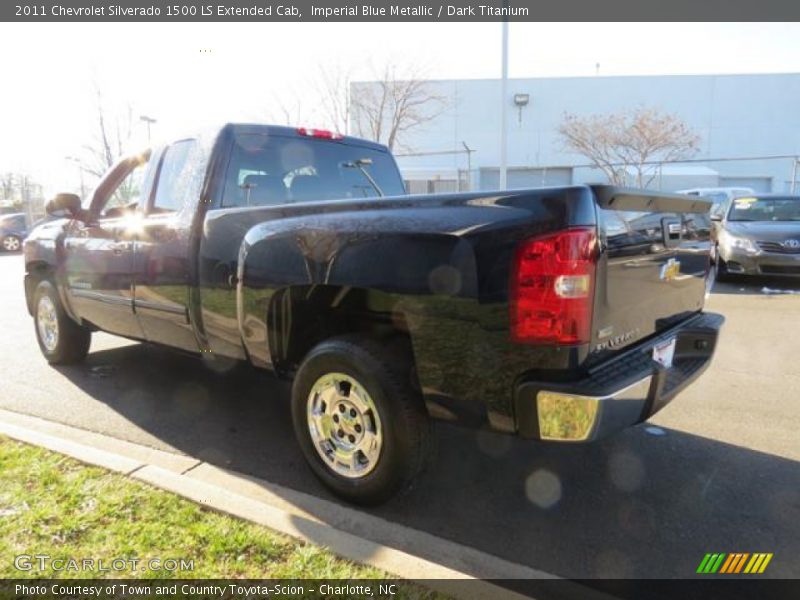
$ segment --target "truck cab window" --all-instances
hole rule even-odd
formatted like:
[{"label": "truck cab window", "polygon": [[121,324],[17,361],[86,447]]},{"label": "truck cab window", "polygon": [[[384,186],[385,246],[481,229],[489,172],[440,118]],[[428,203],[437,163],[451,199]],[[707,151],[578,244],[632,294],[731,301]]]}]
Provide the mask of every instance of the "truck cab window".
[{"label": "truck cab window", "polygon": [[150,155],[149,151],[140,155],[129,157],[120,161],[99,186],[91,205],[93,213],[98,215],[100,219],[111,219],[118,218],[135,211],[142,203],[141,195]]},{"label": "truck cab window", "polygon": [[369,147],[321,139],[299,139],[291,136],[250,134],[242,134],[236,137],[226,177],[222,207],[264,206],[311,201],[364,198],[374,198],[380,196],[404,195],[405,191],[396,166],[389,153]]},{"label": "truck cab window", "polygon": [[181,208],[191,178],[190,159],[191,151],[195,144],[195,140],[182,140],[170,146],[166,151],[163,157],[156,186],[155,195],[152,206],[148,212],[152,214],[176,212]]}]

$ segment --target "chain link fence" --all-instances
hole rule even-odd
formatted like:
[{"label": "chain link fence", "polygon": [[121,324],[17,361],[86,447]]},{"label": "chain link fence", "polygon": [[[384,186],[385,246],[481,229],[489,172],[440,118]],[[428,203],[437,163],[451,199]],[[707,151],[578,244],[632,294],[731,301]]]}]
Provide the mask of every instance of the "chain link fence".
[{"label": "chain link fence", "polygon": [[[619,176],[628,185],[662,191],[675,191],[684,189],[722,187],[749,188],[756,192],[799,193],[800,157],[790,154],[716,158],[697,158],[674,161],[649,161],[642,164],[641,175],[635,166],[622,164],[613,165]],[[466,147],[461,149],[396,153],[409,193],[433,193],[497,189],[499,182],[499,166],[478,164],[472,155],[476,150]],[[508,166],[508,188],[516,188],[608,182],[608,177],[601,169],[589,163],[576,164]]]}]

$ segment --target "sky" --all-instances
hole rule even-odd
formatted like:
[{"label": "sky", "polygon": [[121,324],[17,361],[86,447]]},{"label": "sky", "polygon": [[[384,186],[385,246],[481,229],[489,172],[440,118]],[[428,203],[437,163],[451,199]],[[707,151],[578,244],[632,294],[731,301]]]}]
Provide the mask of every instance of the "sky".
[{"label": "sky", "polygon": [[[286,110],[292,119],[311,120],[300,125],[324,126],[315,110],[321,69],[348,73],[353,80],[373,80],[375,71],[390,61],[401,70],[413,67],[433,79],[495,78],[500,76],[501,25],[496,23],[457,24],[447,23],[275,23],[129,23],[1,23],[0,28],[0,55],[4,56],[0,92],[0,172],[25,172],[44,184],[46,193],[77,188],[80,170],[65,157],[85,156],[85,146],[92,143],[97,125],[97,91],[101,91],[103,107],[108,115],[122,114],[130,107],[134,125],[133,146],[144,147],[147,142],[146,126],[138,117],[143,114],[158,120],[152,127],[153,138],[169,139],[211,124],[229,121],[285,122]],[[733,23],[511,23],[509,38],[509,76],[513,78],[630,75],[797,72],[800,67],[800,23],[739,24]]]}]

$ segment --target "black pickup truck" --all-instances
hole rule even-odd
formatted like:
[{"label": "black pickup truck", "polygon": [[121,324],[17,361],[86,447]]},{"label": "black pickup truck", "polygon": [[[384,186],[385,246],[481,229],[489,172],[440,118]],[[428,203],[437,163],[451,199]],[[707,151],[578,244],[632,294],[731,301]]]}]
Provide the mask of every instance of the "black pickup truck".
[{"label": "black pickup truck", "polygon": [[25,241],[25,291],[44,358],[55,365],[81,361],[89,351],[91,332],[98,330],[193,352],[215,365],[243,361],[293,379],[292,408],[295,433],[312,470],[337,494],[355,502],[381,502],[408,484],[424,464],[432,441],[430,423],[433,417],[544,441],[587,442],[648,419],[709,366],[723,318],[702,311],[709,260],[709,203],[700,198],[602,186],[576,186],[506,191],[408,196],[393,157],[383,145],[318,130],[234,124],[120,160],[105,176],[83,206],[75,195],[59,194],[48,205],[49,214],[63,217],[37,227]]}]

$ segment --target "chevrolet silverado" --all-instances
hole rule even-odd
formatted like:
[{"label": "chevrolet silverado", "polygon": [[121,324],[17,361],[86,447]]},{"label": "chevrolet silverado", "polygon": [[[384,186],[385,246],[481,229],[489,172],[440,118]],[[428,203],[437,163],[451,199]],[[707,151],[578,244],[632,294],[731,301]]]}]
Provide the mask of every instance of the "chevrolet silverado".
[{"label": "chevrolet silverado", "polygon": [[379,503],[410,484],[430,454],[433,418],[551,442],[588,442],[648,419],[709,366],[723,318],[702,310],[710,261],[708,202],[701,198],[598,185],[406,196],[400,172],[385,146],[316,129],[230,124],[213,131],[125,157],[110,169],[84,203],[73,194],[59,194],[48,203],[49,214],[62,217],[37,227],[25,241],[25,292],[41,352],[51,364],[77,363],[87,355],[93,330],[190,351],[214,365],[243,361],[293,380],[291,403],[295,435],[312,470],[332,491],[353,502]]}]

